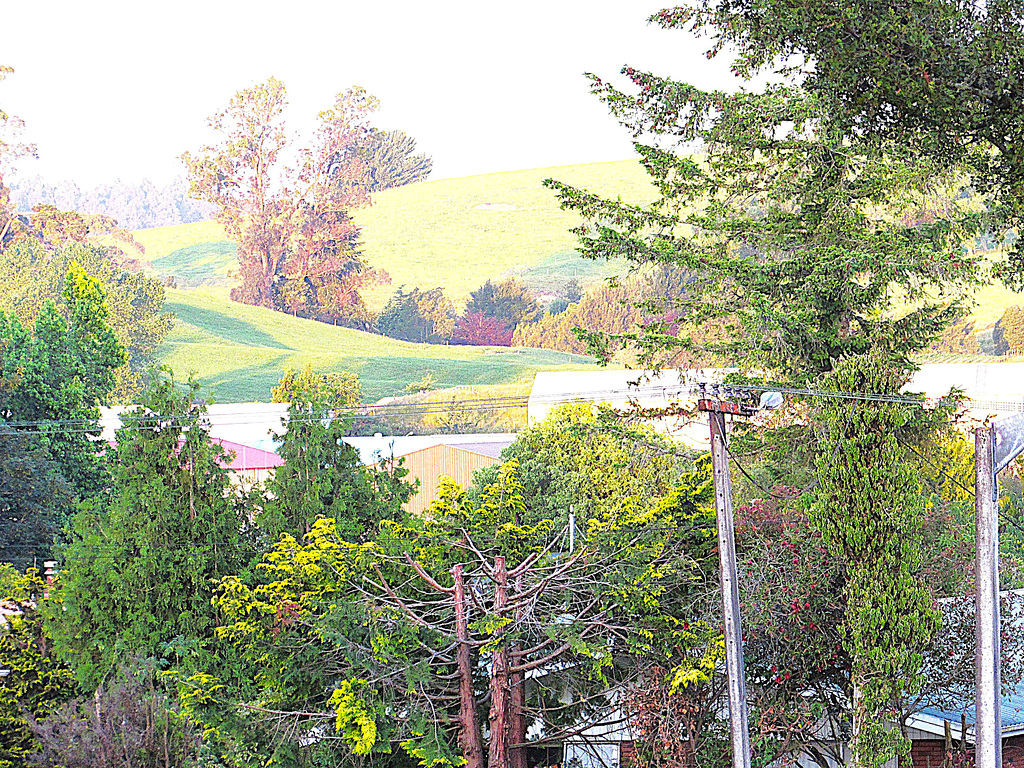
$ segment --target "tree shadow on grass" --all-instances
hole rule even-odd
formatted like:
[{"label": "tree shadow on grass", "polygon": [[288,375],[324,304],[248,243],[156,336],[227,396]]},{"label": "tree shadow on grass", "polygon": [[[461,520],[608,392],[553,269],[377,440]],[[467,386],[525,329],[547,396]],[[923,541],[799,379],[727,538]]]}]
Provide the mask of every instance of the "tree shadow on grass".
[{"label": "tree shadow on grass", "polygon": [[216,403],[269,402],[272,388],[278,385],[285,369],[289,364],[289,355],[283,354],[268,362],[204,376],[197,378],[203,394]]},{"label": "tree shadow on grass", "polygon": [[271,335],[252,323],[232,317],[220,312],[176,302],[167,302],[165,308],[175,314],[179,320],[197,327],[214,336],[246,346],[292,350],[293,348],[283,344]]},{"label": "tree shadow on grass", "polygon": [[227,240],[209,243],[201,243],[178,249],[165,256],[152,260],[151,265],[160,277],[173,276],[180,287],[196,287],[202,285],[213,285],[224,286],[232,283],[227,274],[229,269],[237,267],[237,245]]}]

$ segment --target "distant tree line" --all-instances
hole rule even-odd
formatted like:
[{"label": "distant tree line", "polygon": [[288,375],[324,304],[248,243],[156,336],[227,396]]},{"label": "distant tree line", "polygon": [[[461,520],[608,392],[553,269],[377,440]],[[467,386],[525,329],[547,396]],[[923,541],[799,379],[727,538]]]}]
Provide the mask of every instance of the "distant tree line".
[{"label": "distant tree line", "polygon": [[408,341],[444,344],[449,343],[468,345],[511,346],[514,331],[519,326],[537,322],[545,313],[526,286],[514,276],[498,282],[488,280],[472,293],[462,313],[457,313],[454,304],[439,287],[428,290],[399,288],[375,320],[374,329],[381,334]]},{"label": "distant tree line", "polygon": [[118,180],[111,184],[101,184],[89,190],[82,190],[75,182],[65,180],[56,184],[48,183],[39,175],[19,180],[11,189],[11,197],[14,208],[20,212],[28,212],[40,204],[52,205],[58,209],[107,216],[116,221],[120,227],[130,230],[191,223],[213,218],[216,212],[214,206],[188,197],[188,185],[183,178],[177,178],[163,187],[158,187],[146,178],[137,183],[128,183]]}]

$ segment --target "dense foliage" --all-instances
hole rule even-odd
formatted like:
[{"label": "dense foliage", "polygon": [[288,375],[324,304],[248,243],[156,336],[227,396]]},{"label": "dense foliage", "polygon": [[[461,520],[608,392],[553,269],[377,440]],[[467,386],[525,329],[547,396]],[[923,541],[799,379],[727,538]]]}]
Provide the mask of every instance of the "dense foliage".
[{"label": "dense foliage", "polygon": [[[511,461],[474,501],[453,483],[443,483],[441,497],[425,518],[385,524],[373,542],[348,543],[329,518],[317,521],[303,544],[285,535],[263,562],[261,583],[253,587],[238,579],[225,579],[218,602],[228,620],[222,631],[255,667],[258,728],[278,733],[277,755],[327,726],[338,734],[337,745],[327,740],[306,744],[309,753],[369,755],[401,749],[424,765],[485,764],[481,727],[485,717],[478,702],[489,692],[487,765],[527,765],[521,744],[531,723],[543,722],[549,738],[576,731],[585,722],[604,716],[616,705],[605,695],[610,682],[638,675],[638,661],[650,653],[672,655],[672,648],[688,648],[678,662],[677,676],[707,676],[719,652],[711,626],[683,624],[708,595],[701,564],[712,554],[713,522],[706,505],[710,484],[707,464],[687,476],[660,502],[638,496],[630,506],[588,518],[575,551],[569,550],[564,528],[528,510]],[[573,706],[557,703],[567,688],[575,692]],[[286,721],[276,715],[289,711],[296,713]],[[205,716],[216,717],[216,705]]]},{"label": "dense foliage", "polygon": [[176,658],[199,652],[212,638],[217,619],[210,603],[213,580],[241,569],[253,554],[242,530],[248,515],[244,498],[233,492],[220,447],[212,443],[203,425],[204,407],[196,403],[196,386],[179,393],[171,378],[157,377],[142,398],[140,407],[125,414],[112,463],[113,481],[109,496],[83,503],[71,523],[63,559],[64,570],[48,615],[50,632],[59,653],[74,669],[78,680],[94,690],[125,656]]},{"label": "dense foliage", "polygon": [[536,322],[544,314],[527,287],[516,278],[512,277],[497,283],[488,280],[479,288],[471,293],[463,314],[456,322],[452,338],[457,343],[480,345],[494,345],[507,346],[511,343],[513,332],[519,324]]},{"label": "dense foliage", "polygon": [[[83,497],[99,493],[106,487],[107,477],[102,456],[102,445],[94,439],[98,434],[98,404],[105,402],[115,383],[115,371],[124,362],[125,354],[107,320],[108,311],[102,286],[76,263],[72,263],[63,289],[61,310],[51,300],[44,303],[31,330],[14,317],[0,313],[0,387],[0,418],[24,426],[58,468],[75,493]],[[69,421],[76,425],[76,429],[63,429],[58,426]]]},{"label": "dense foliage", "polygon": [[454,326],[454,305],[444,294],[441,288],[422,290],[416,288],[406,291],[401,286],[390,299],[375,321],[375,328],[379,333],[393,338],[422,343],[445,343],[451,338]]},{"label": "dense foliage", "polygon": [[144,370],[151,364],[154,352],[171,328],[172,316],[164,310],[165,292],[159,281],[132,267],[108,247],[77,241],[58,243],[50,247],[39,237],[25,237],[0,252],[0,310],[8,312],[27,324],[34,321],[47,301],[53,301],[61,310],[66,310],[63,294],[68,272],[74,262],[103,284],[107,321],[127,355],[123,365],[115,371],[115,385],[111,393],[116,401],[127,402],[141,390]]},{"label": "dense foliage", "polygon": [[408,470],[386,464],[371,468],[363,465],[356,450],[342,439],[348,432],[350,418],[336,412],[327,400],[301,395],[291,400],[284,433],[278,436],[282,442],[278,452],[285,461],[267,484],[267,499],[257,521],[262,533],[272,542],[287,534],[299,540],[310,532],[317,518],[335,519],[337,532],[348,539],[358,541],[373,535],[379,520],[400,518],[402,506],[411,496],[415,488],[402,481]]},{"label": "dense foliage", "polygon": [[271,402],[280,403],[290,403],[294,401],[315,401],[332,408],[340,408],[357,404],[361,401],[361,387],[358,377],[354,374],[345,372],[339,373],[317,373],[313,371],[311,363],[307,363],[300,372],[287,368],[277,386],[271,389]]},{"label": "dense foliage", "polygon": [[[1024,11],[1016,0],[998,0],[981,4],[942,0],[863,1],[858,3],[797,5],[781,0],[697,0],[656,14],[652,19],[666,28],[692,27],[713,39],[712,55],[728,48],[736,52],[735,68],[744,75],[774,71],[797,76],[809,93],[829,107],[822,115],[824,130],[841,135],[877,136],[885,143],[896,143],[942,168],[958,169],[977,190],[992,195],[989,226],[997,235],[1019,225],[1023,213],[1024,158],[1019,151],[1024,141]],[[1024,247],[1018,240],[1002,274],[1009,285],[1021,287]]]},{"label": "dense foliage", "polygon": [[[575,291],[570,294],[576,298],[560,312],[551,311],[537,322],[520,324],[516,327],[512,342],[514,346],[535,347],[584,354],[588,351],[587,334],[624,334],[640,329],[643,324],[662,316],[647,304],[652,301],[657,307],[665,298],[681,296],[686,290],[687,276],[669,268],[663,266],[640,271],[623,279],[597,285],[582,293]],[[673,364],[682,365],[689,361],[674,360]]]},{"label": "dense foliage", "polygon": [[0,607],[4,608],[5,621],[0,624],[0,667],[7,672],[0,685],[0,768],[25,768],[38,747],[30,726],[30,720],[42,720],[58,710],[77,690],[71,670],[57,659],[50,640],[45,633],[39,607],[47,586],[36,569],[27,569],[23,575],[6,566],[0,566]]}]

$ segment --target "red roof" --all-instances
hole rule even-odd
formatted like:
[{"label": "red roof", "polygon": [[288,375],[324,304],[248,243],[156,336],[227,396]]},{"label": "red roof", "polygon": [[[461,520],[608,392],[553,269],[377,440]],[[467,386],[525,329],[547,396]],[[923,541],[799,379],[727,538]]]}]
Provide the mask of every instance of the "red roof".
[{"label": "red roof", "polygon": [[[284,459],[275,453],[221,438],[213,437],[211,441],[222,446],[231,457],[229,461],[220,463],[221,466],[232,471],[240,471],[270,469],[283,465]],[[116,449],[117,445],[117,440],[109,440],[109,444]],[[183,437],[179,441],[179,447],[184,441]]]},{"label": "red roof", "polygon": [[213,442],[220,444],[229,454],[233,454],[233,458],[224,466],[228,469],[234,471],[257,470],[275,468],[280,466],[284,463],[284,459],[276,453],[249,446],[220,438],[212,438]]}]

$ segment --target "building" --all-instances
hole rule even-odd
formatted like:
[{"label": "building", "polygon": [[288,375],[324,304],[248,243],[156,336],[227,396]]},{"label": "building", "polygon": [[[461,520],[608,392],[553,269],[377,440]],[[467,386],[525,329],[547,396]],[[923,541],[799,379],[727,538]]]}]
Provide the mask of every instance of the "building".
[{"label": "building", "polygon": [[443,476],[450,477],[464,487],[470,485],[477,470],[500,463],[500,457],[503,450],[514,442],[516,435],[511,433],[492,433],[487,434],[416,436],[385,436],[378,434],[371,437],[346,437],[345,441],[356,449],[362,462],[367,465],[375,465],[401,458],[405,469],[409,470],[409,479],[420,481],[417,491],[405,507],[412,513],[424,512],[436,498],[439,480]]}]

